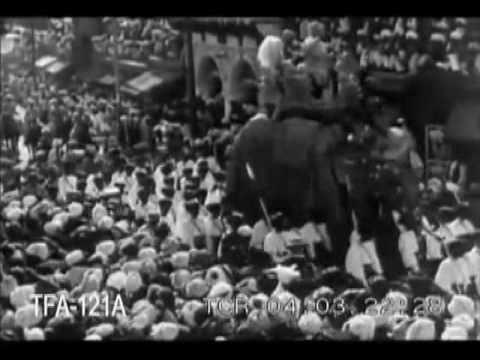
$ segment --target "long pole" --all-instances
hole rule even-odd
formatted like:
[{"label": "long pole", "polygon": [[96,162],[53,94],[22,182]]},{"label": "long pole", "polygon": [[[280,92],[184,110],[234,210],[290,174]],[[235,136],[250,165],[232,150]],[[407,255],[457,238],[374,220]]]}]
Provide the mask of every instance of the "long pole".
[{"label": "long pole", "polygon": [[184,45],[185,57],[186,79],[187,101],[189,105],[189,113],[191,133],[196,135],[197,131],[197,123],[195,107],[195,72],[194,65],[193,42],[192,35],[191,22],[188,18],[184,22]]},{"label": "long pole", "polygon": [[36,41],[35,32],[34,19],[33,17],[30,24],[31,26],[31,39],[32,45],[31,64],[31,68],[34,85],[34,88],[37,89],[37,81],[35,64],[36,60]]},{"label": "long pole", "polygon": [[119,32],[115,31],[114,36],[114,54],[113,63],[114,67],[115,87],[115,97],[117,106],[119,109],[120,103],[120,86],[119,73],[118,52],[118,46],[119,42],[118,37],[118,33]]},{"label": "long pole", "polygon": [[120,91],[120,77],[118,53],[119,37],[119,32],[118,25],[115,19],[111,17],[110,22],[110,27],[113,33],[114,39],[114,44],[113,65],[114,69],[115,89],[115,111],[116,121],[119,126],[124,126],[125,141],[127,148],[130,144],[130,142],[128,130],[126,124],[121,124],[120,119],[121,102]]},{"label": "long pole", "polygon": [[[2,92],[4,91],[3,86],[4,79],[2,78],[6,75],[6,72],[4,68],[2,59],[0,59],[0,130],[1,134],[5,134],[4,127],[4,123],[3,108],[5,96],[6,95]],[[6,31],[5,26],[5,22],[3,18],[0,18],[0,42]],[[3,140],[0,136],[0,152],[1,152],[3,144]]]}]

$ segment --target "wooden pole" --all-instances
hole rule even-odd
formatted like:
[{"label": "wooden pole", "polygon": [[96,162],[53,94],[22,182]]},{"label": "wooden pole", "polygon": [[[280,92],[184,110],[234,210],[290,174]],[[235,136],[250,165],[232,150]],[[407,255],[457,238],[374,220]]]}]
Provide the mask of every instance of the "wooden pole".
[{"label": "wooden pole", "polygon": [[195,82],[195,74],[194,63],[193,44],[191,22],[188,18],[184,22],[184,55],[185,53],[184,61],[185,59],[186,79],[187,100],[189,107],[189,115],[191,134],[193,135],[197,134],[197,128],[196,109]]},{"label": "wooden pole", "polygon": [[115,118],[117,123],[119,127],[124,125],[124,129],[126,146],[128,149],[130,142],[128,131],[127,124],[121,124],[120,121],[121,101],[120,88],[120,79],[118,46],[119,44],[119,29],[117,24],[115,18],[110,18],[108,21],[108,25],[110,32],[113,36],[113,45],[114,49],[113,58],[113,62],[115,93]]},{"label": "wooden pole", "polygon": [[[115,31],[114,36],[114,50],[113,63],[114,67],[115,87],[115,95],[116,103],[119,110],[121,98],[120,97],[120,80],[118,57],[118,43],[119,45],[118,37],[118,33],[119,32]],[[117,116],[118,118],[118,113]]]},{"label": "wooden pole", "polygon": [[34,18],[32,18],[30,23],[31,27],[31,36],[32,48],[31,63],[32,61],[31,68],[34,85],[34,87],[37,91],[38,88],[35,63],[36,61],[36,40],[35,33]]},{"label": "wooden pole", "polygon": [[[3,60],[2,62],[0,58],[0,130],[3,135],[5,133],[4,129],[3,110],[4,101],[5,97],[3,86],[3,82],[8,80],[4,79],[3,80],[4,75],[7,75],[5,69],[4,71]],[[6,32],[5,24],[4,19],[0,18],[0,41]],[[0,151],[2,150],[3,144],[3,140],[4,139],[0,138]]]}]

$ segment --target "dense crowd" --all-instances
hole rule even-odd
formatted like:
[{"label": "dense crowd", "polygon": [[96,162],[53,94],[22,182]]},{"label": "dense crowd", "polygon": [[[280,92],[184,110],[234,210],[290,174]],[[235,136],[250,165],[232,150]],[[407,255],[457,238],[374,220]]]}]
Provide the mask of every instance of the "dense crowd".
[{"label": "dense crowd", "polygon": [[[118,43],[119,43],[118,56],[123,59],[128,59],[140,61],[147,61],[151,56],[163,59],[178,59],[182,48],[181,38],[178,32],[170,26],[167,20],[163,19],[158,20],[137,18],[136,19],[120,18],[115,18],[119,28],[119,32]],[[114,38],[108,34],[103,34],[92,38],[96,51],[102,54],[114,56]]]},{"label": "dense crowd", "polygon": [[[283,213],[275,213],[248,225],[243,215],[225,203],[227,149],[239,127],[237,122],[231,125],[222,122],[223,115],[204,105],[201,111],[211,124],[201,137],[191,136],[183,102],[168,103],[153,113],[131,100],[117,109],[112,98],[100,96],[83,84],[76,84],[66,91],[40,85],[38,89],[25,78],[12,78],[4,89],[2,133],[17,131],[21,143],[2,143],[0,186],[1,215],[0,230],[0,336],[2,340],[86,339],[203,340],[280,339],[355,340],[465,340],[478,338],[478,306],[480,238],[468,216],[468,205],[461,203],[462,175],[451,175],[448,181],[432,177],[424,187],[422,210],[417,217],[422,226],[400,213],[393,214],[400,235],[397,244],[406,276],[385,278],[376,250],[363,245],[355,228],[346,258],[336,262],[330,254],[336,240],[323,224],[310,219],[296,228]],[[89,302],[86,313],[81,310],[59,311],[58,304],[44,313],[32,299],[33,294],[55,294],[57,301],[82,302],[80,298],[100,299],[95,306]],[[242,117],[248,119],[261,110],[255,100],[244,104]],[[24,109],[22,127],[14,127],[18,105]],[[142,37],[142,26],[132,25],[130,37]],[[113,305],[101,299],[108,299],[126,310],[112,314]],[[321,39],[327,48],[335,45],[333,39]],[[317,36],[315,28],[324,24],[314,25],[309,38]],[[465,171],[454,164],[452,173]],[[150,20],[142,20],[144,30]]]},{"label": "dense crowd", "polygon": [[[110,20],[106,18],[99,26],[103,28],[103,33],[92,37],[93,46],[96,53],[102,56],[114,56],[115,37],[108,32],[109,28],[107,24],[111,21],[115,21],[119,31],[117,40],[118,48],[118,55],[120,59],[141,61],[149,61],[153,57],[163,59],[179,59],[182,46],[182,42],[178,32],[169,25],[168,20],[162,18],[156,19],[128,18],[114,18]],[[74,36],[74,26],[72,18],[57,18],[48,20],[47,29],[35,29],[35,52],[37,57],[45,55],[55,55],[64,60],[70,60]],[[18,58],[30,59],[32,51],[32,40],[31,31],[27,24],[17,24],[12,20],[7,29],[10,33],[18,35],[15,48]]]},{"label": "dense crowd", "polygon": [[479,49],[478,44],[468,36],[468,18],[440,18],[436,19],[428,18],[383,17],[360,18],[347,17],[333,19],[327,18],[317,22],[315,19],[303,20],[300,25],[300,34],[296,34],[291,30],[285,31],[283,35],[287,50],[286,55],[295,59],[299,49],[316,37],[321,38],[327,48],[327,52],[334,54],[350,53],[356,57],[362,67],[371,69],[401,73],[416,72],[420,63],[425,60],[425,55],[430,55],[432,61],[445,68],[472,74],[479,74],[478,53]]},{"label": "dense crowd", "polygon": [[73,23],[71,18],[65,18],[61,19],[50,19],[45,29],[35,29],[34,34],[35,39],[33,39],[30,24],[22,22],[11,21],[7,21],[6,29],[9,34],[14,34],[17,36],[15,40],[14,54],[16,59],[24,59],[27,63],[31,64],[33,44],[35,40],[35,56],[39,58],[44,55],[50,54],[54,54],[63,60],[68,60],[71,55],[72,43],[74,38],[73,33]]}]

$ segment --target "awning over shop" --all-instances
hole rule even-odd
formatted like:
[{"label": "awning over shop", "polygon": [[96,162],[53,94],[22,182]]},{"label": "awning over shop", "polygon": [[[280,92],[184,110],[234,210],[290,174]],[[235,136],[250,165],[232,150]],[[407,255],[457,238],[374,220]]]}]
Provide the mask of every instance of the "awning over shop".
[{"label": "awning over shop", "polygon": [[150,72],[146,72],[141,75],[127,82],[127,86],[141,93],[147,92],[160,85],[165,81],[163,79]]},{"label": "awning over shop", "polygon": [[[121,68],[125,68],[140,71],[144,71],[148,68],[147,64],[146,64],[142,62],[132,60],[120,59],[119,61],[118,59],[118,64]],[[113,63],[114,59],[111,57],[106,57],[105,60]]]},{"label": "awning over shop", "polygon": [[63,71],[67,69],[70,65],[68,62],[58,61],[56,61],[48,66],[46,70],[46,72],[47,72],[52,75],[56,75]]},{"label": "awning over shop", "polygon": [[120,91],[129,95],[134,96],[138,96],[142,93],[137,90],[125,85],[124,85],[120,87]]},{"label": "awning over shop", "polygon": [[110,74],[106,74],[97,80],[95,82],[101,85],[109,86],[113,86],[115,83],[115,78],[114,76]]},{"label": "awning over shop", "polygon": [[119,65],[124,66],[136,68],[141,69],[146,69],[147,67],[147,65],[145,63],[132,60],[120,60],[119,63]]},{"label": "awning over shop", "polygon": [[37,60],[36,59],[35,66],[36,68],[43,69],[47,68],[47,67],[57,61],[57,58],[53,56],[48,55],[42,57]]},{"label": "awning over shop", "polygon": [[127,81],[124,85],[120,87],[121,91],[133,96],[155,92],[156,96],[165,97],[171,96],[177,94],[179,85],[183,85],[184,83],[182,72],[176,71],[162,72],[161,74],[155,73],[151,71],[147,71],[136,77]]}]

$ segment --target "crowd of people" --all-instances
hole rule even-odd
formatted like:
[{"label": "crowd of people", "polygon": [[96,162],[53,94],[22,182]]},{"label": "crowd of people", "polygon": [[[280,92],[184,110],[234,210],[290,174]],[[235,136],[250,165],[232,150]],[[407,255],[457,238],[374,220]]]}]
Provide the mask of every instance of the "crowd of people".
[{"label": "crowd of people", "polygon": [[33,51],[33,40],[35,43],[35,56],[39,58],[44,55],[49,55],[54,54],[64,60],[68,60],[71,55],[72,43],[74,38],[73,31],[73,23],[71,18],[64,18],[60,19],[50,19],[45,26],[40,29],[35,28],[34,33],[35,39],[32,38],[32,25],[28,22],[6,21],[6,31],[10,34],[14,34],[18,36],[15,40],[14,53],[15,58],[19,61],[24,61],[30,65],[32,61]]},{"label": "crowd of people", "polygon": [[436,18],[377,17],[363,18],[346,17],[332,19],[326,18],[314,25],[313,31],[307,36],[308,28],[316,19],[303,20],[300,24],[300,35],[290,30],[285,31],[283,36],[286,43],[286,55],[295,59],[301,47],[316,37],[320,37],[328,47],[327,52],[338,54],[349,52],[355,55],[362,67],[377,70],[401,73],[415,73],[425,54],[431,55],[433,61],[442,67],[470,74],[479,74],[478,54],[479,50],[478,44],[468,36],[468,18]]},{"label": "crowd of people", "polygon": [[[164,19],[147,19],[137,18],[133,19],[125,18],[115,18],[119,28],[120,34],[118,39],[119,43],[118,56],[123,59],[129,59],[139,61],[147,61],[151,56],[162,59],[179,59],[182,46],[182,42],[178,32],[169,25],[168,20]],[[109,34],[105,33],[94,37],[93,40],[96,51],[101,54],[113,56],[114,52],[114,39]]]},{"label": "crowd of people", "polygon": [[[132,18],[114,18],[119,30],[117,41],[118,47],[118,55],[120,59],[147,62],[153,58],[179,60],[182,47],[182,42],[178,31],[172,28],[167,20],[163,18],[154,19]],[[44,55],[54,55],[63,60],[70,60],[71,56],[74,37],[74,24],[72,18],[55,18],[48,21],[46,28],[42,29],[35,29],[35,55],[39,58]],[[8,23],[8,32],[17,35],[15,50],[17,59],[25,59],[30,65],[32,54],[32,37],[29,23],[19,23],[13,20]],[[108,19],[104,19],[98,27],[103,29],[102,33],[92,37],[94,51],[100,56],[114,56],[115,37],[109,34]]]},{"label": "crowd of people", "polygon": [[[35,83],[24,78],[12,77],[4,88],[2,134],[8,133],[19,104],[25,109],[22,125],[12,143],[3,142],[0,163],[0,339],[5,340],[218,340],[274,339],[297,340],[460,340],[479,339],[480,237],[468,215],[468,206],[457,199],[462,181],[454,175],[448,182],[432,177],[424,187],[425,202],[419,215],[421,226],[399,213],[393,214],[400,235],[397,245],[407,275],[386,279],[376,252],[361,245],[357,229],[352,232],[347,258],[332,262],[331,249],[336,242],[323,223],[308,222],[298,229],[280,212],[247,224],[243,214],[225,204],[226,166],[229,145],[241,125],[222,122],[224,114],[205,106],[200,111],[212,121],[200,138],[187,131],[189,122],[183,101],[172,102],[153,114],[134,101],[125,102],[117,109],[112,98],[99,96],[83,83],[66,90]],[[78,310],[60,315],[55,311],[38,311],[33,294],[51,294],[75,303],[83,296],[114,299],[120,297],[125,313],[90,316]],[[413,39],[409,20],[402,25],[392,21],[396,32],[376,37],[371,25],[364,28],[377,42],[378,50],[392,44],[391,36]],[[304,42],[321,41],[327,50],[336,46],[327,22],[315,22]],[[150,39],[156,25],[147,19],[126,24],[125,39]],[[247,119],[260,111],[254,100],[244,104],[241,119]],[[283,39],[287,59],[302,51]],[[348,32],[349,23],[342,23],[336,33]]]}]

